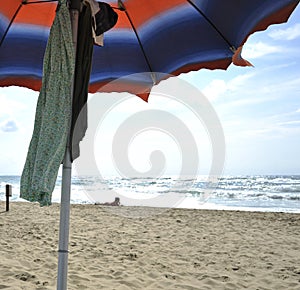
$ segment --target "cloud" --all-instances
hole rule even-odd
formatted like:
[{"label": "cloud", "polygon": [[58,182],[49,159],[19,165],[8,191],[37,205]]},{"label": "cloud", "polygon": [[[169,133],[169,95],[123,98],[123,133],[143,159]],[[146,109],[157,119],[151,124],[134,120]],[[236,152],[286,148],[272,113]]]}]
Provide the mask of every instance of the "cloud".
[{"label": "cloud", "polygon": [[294,120],[290,121],[287,121],[278,123],[278,125],[283,126],[296,126],[300,125],[300,120]]},{"label": "cloud", "polygon": [[17,123],[13,120],[7,120],[3,122],[0,125],[0,130],[3,132],[13,132],[18,131],[19,128],[18,127]]},{"label": "cloud", "polygon": [[245,74],[239,75],[235,77],[228,81],[227,82],[221,79],[216,79],[212,80],[207,86],[206,85],[202,91],[206,97],[207,96],[210,100],[214,100],[222,96],[227,92],[229,91],[234,92],[239,90],[240,88],[245,86],[245,85],[249,80],[251,78],[256,74],[252,73],[247,73]]},{"label": "cloud", "polygon": [[246,44],[243,49],[242,54],[245,59],[253,59],[263,57],[263,56],[275,53],[282,52],[283,50],[283,48],[279,46],[270,45],[262,42],[258,42],[256,43]]},{"label": "cloud", "polygon": [[225,81],[224,80],[216,79],[214,80],[213,80],[202,90],[203,94],[209,98],[209,99],[213,100],[217,98],[227,91],[227,85]]},{"label": "cloud", "polygon": [[299,37],[300,37],[300,23],[298,23],[286,29],[277,29],[273,30],[268,34],[272,39],[277,40],[293,40]]},{"label": "cloud", "polygon": [[255,76],[255,73],[251,72],[249,73],[247,73],[239,75],[230,80],[227,85],[229,90],[234,91],[238,90],[245,87],[249,80]]},{"label": "cloud", "polygon": [[276,114],[270,115],[266,115],[266,116],[254,119],[252,118],[247,120],[245,119],[240,120],[244,123],[243,129],[244,135],[248,137],[257,137],[266,139],[279,138],[284,138],[288,137],[297,138],[300,133],[300,120],[295,118],[298,111],[293,110],[293,111]]},{"label": "cloud", "polygon": [[11,115],[16,114],[26,109],[26,107],[25,103],[22,103],[18,101],[11,99],[0,91],[0,113],[2,116],[5,115]]}]

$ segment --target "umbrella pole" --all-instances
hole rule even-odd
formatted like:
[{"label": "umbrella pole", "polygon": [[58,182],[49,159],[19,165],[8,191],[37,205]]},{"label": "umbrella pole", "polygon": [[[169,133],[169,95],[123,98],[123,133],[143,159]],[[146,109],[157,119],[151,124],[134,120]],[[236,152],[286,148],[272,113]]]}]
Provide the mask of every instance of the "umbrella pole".
[{"label": "umbrella pole", "polygon": [[[68,261],[68,254],[69,234],[70,212],[71,179],[72,175],[72,165],[70,147],[69,145],[71,136],[69,135],[63,164],[61,194],[60,219],[59,239],[58,260],[57,286],[57,290],[67,290]],[[78,22],[81,0],[70,0],[70,15],[72,28],[73,42],[75,53],[76,56],[77,40]],[[73,100],[74,79],[71,87],[72,97]]]},{"label": "umbrella pole", "polygon": [[62,181],[61,194],[60,219],[59,241],[58,260],[57,286],[57,290],[67,290],[67,283],[68,261],[68,254],[69,232],[70,205],[71,180],[72,162],[71,164],[70,151],[67,147],[63,163]]}]

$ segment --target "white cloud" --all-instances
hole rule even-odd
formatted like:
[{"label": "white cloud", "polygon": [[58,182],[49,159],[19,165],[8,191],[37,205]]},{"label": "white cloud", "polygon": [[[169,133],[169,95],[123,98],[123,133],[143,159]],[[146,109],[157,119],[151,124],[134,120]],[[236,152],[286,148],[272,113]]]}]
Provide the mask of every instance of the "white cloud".
[{"label": "white cloud", "polygon": [[283,120],[288,119],[290,120],[292,118],[298,117],[298,115],[300,112],[300,108],[292,111],[284,112],[286,113],[275,114],[272,116],[270,116],[270,120],[273,122],[279,122],[279,120]]},{"label": "white cloud", "polygon": [[300,130],[300,120],[294,119],[293,118],[295,115],[295,111],[292,111],[279,114],[269,115],[255,119],[256,118],[246,119],[241,119],[241,126],[237,128],[236,125],[233,130],[233,134],[238,134],[241,138],[241,134],[245,137],[254,138],[252,137],[257,137],[265,139],[282,138],[292,137],[299,136]]},{"label": "white cloud", "polygon": [[300,125],[300,120],[294,120],[290,121],[282,122],[278,123],[278,125],[283,126],[287,126]]},{"label": "white cloud", "polygon": [[222,96],[228,91],[229,91],[233,92],[238,90],[242,87],[244,87],[248,80],[254,76],[254,73],[248,73],[240,75],[239,75],[226,82],[226,81],[220,79],[216,79],[212,80],[207,86],[206,85],[202,91],[206,97],[207,96],[210,100],[214,100]]},{"label": "white cloud", "polygon": [[274,53],[282,52],[284,50],[279,46],[273,46],[262,42],[258,42],[256,43],[252,43],[244,46],[242,54],[245,59],[252,59],[259,58],[266,55]]},{"label": "white cloud", "polygon": [[237,141],[243,139],[252,139],[250,140],[259,139],[262,143],[262,140],[282,139],[297,136],[300,132],[300,128],[297,122],[268,123],[267,124],[268,120],[264,118],[264,122],[261,120],[254,121],[253,119],[250,124],[244,123],[241,127],[237,128],[231,132],[231,136],[230,137],[233,141]]},{"label": "white cloud", "polygon": [[7,115],[13,115],[27,108],[25,104],[8,98],[5,94],[1,94],[1,91],[0,93],[0,116]]},{"label": "white cloud", "polygon": [[286,29],[277,29],[273,30],[268,34],[272,39],[279,40],[292,40],[297,38],[300,37],[300,23],[298,23]]},{"label": "white cloud", "polygon": [[18,126],[15,120],[7,120],[3,122],[0,125],[0,130],[3,132],[13,132],[18,131]]},{"label": "white cloud", "polygon": [[225,81],[224,80],[216,79],[212,81],[202,90],[202,91],[204,95],[208,97],[209,99],[213,100],[217,98],[223,94],[227,89],[227,85]]},{"label": "white cloud", "polygon": [[230,80],[227,85],[229,90],[234,91],[239,89],[243,87],[243,89],[245,85],[254,75],[255,77],[255,74],[251,72],[252,73],[247,73],[239,75]]},{"label": "white cloud", "polygon": [[268,86],[264,88],[264,93],[272,93],[273,95],[274,96],[281,97],[289,95],[298,98],[299,92],[300,82],[300,78],[295,76],[292,80],[292,78],[287,79],[283,79],[280,81],[272,83],[273,84],[268,84]]}]

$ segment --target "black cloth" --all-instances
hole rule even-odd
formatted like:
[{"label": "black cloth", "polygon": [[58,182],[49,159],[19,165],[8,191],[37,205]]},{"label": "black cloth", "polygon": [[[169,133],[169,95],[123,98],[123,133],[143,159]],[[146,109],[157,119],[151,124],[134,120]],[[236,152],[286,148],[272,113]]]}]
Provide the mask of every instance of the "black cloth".
[{"label": "black cloth", "polygon": [[71,140],[70,139],[71,161],[75,160],[80,154],[79,143],[84,137],[87,127],[87,107],[88,89],[92,62],[93,46],[92,23],[92,18],[90,6],[83,5],[82,11],[79,16],[78,25],[78,33],[76,57],[76,61],[74,81],[74,87],[72,107]]},{"label": "black cloth", "polygon": [[[70,141],[71,160],[73,161],[80,155],[79,142],[84,138],[87,127],[87,103],[89,82],[92,65],[93,46],[94,42],[93,35],[93,19],[91,9],[89,5],[83,5],[82,9],[79,15],[78,28],[78,33],[75,70],[72,109],[71,136]],[[96,26],[96,30],[95,32],[97,36],[102,34],[113,27],[117,23],[118,15],[114,11],[109,4],[102,2],[98,2],[100,9],[95,16]]]},{"label": "black cloth", "polygon": [[95,31],[97,36],[100,35],[109,30],[116,24],[118,19],[118,15],[113,9],[110,5],[104,2],[98,2],[100,9],[101,10],[97,12],[95,16],[96,26],[96,31]]}]

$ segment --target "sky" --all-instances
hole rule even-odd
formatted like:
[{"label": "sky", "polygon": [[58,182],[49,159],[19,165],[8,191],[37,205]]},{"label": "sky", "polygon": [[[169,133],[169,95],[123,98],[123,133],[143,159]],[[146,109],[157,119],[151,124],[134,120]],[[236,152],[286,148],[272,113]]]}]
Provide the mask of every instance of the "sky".
[{"label": "sky", "polygon": [[[243,49],[243,57],[252,63],[253,67],[236,67],[231,65],[227,71],[215,70],[202,70],[182,75],[178,78],[186,82],[201,92],[209,102],[221,124],[225,139],[225,161],[223,174],[228,175],[300,174],[300,56],[299,52],[300,42],[300,6],[294,11],[287,24],[273,25],[265,31],[256,33],[249,38]],[[115,168],[116,162],[112,156],[112,145],[116,130],[132,116],[137,116],[139,112],[146,112],[150,110],[163,110],[184,122],[194,136],[195,143],[198,148],[201,164],[198,174],[206,174],[211,166],[212,154],[212,141],[203,123],[181,103],[159,95],[151,95],[148,104],[134,96],[127,99],[105,115],[105,119],[99,124],[95,138],[93,155],[102,174],[119,174]],[[38,93],[28,89],[17,87],[0,88],[0,175],[21,175],[33,129],[35,111]],[[166,160],[165,174],[178,174],[182,163],[181,159],[185,152],[180,152],[181,140],[176,140],[162,128],[146,128],[138,133],[129,146],[128,157],[133,167],[141,171],[149,170],[149,157],[154,150],[161,150]]]}]

